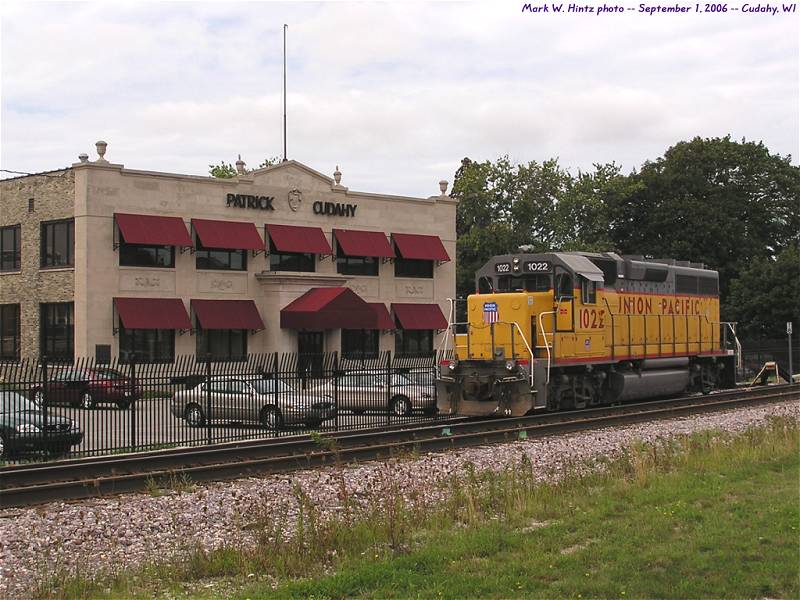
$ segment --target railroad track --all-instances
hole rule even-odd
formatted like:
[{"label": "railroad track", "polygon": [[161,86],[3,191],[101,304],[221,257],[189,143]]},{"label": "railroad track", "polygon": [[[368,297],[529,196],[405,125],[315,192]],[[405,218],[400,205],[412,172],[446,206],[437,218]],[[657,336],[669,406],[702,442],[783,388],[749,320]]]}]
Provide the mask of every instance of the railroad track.
[{"label": "railroad track", "polygon": [[286,472],[340,462],[350,462],[385,458],[413,451],[430,452],[621,425],[766,403],[800,399],[800,386],[785,385],[755,390],[722,392],[713,394],[568,412],[539,414],[522,417],[482,420],[452,419],[413,427],[339,432],[323,435],[323,442],[310,436],[298,436],[222,444],[199,448],[183,448],[153,452],[11,466],[0,468],[0,507],[18,507],[58,500],[70,500],[140,491],[153,482],[166,481],[177,472],[187,475],[193,482],[230,479],[261,474]]}]

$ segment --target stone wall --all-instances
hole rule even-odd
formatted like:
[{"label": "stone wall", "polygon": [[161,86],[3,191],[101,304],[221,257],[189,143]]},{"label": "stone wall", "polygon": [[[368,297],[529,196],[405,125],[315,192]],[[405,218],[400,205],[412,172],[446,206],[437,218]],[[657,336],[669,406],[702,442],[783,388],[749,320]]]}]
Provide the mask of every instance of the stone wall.
[{"label": "stone wall", "polygon": [[[21,358],[36,358],[39,351],[39,303],[69,302],[74,300],[74,268],[40,269],[40,222],[74,217],[75,192],[74,175],[72,168],[43,174],[9,179],[0,181],[0,226],[21,224],[21,271],[14,273],[0,272],[0,304],[20,304],[21,330],[20,352]],[[33,210],[29,212],[29,201],[32,197],[34,203]]]}]

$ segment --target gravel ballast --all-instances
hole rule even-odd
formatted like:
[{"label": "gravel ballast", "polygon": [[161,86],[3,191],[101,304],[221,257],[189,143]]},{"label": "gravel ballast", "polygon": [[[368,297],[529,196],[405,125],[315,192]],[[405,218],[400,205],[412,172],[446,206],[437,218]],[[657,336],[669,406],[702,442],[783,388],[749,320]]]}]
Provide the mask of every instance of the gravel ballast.
[{"label": "gravel ballast", "polygon": [[713,428],[734,432],[762,422],[774,415],[800,419],[800,402],[784,402],[755,407],[540,439],[528,440],[345,467],[340,475],[333,466],[287,474],[199,485],[187,492],[156,496],[145,493],[67,503],[52,503],[27,509],[0,509],[0,597],[24,597],[43,573],[59,571],[89,575],[110,569],[130,569],[156,560],[164,561],[199,548],[210,550],[249,538],[249,527],[255,513],[265,510],[282,516],[290,529],[296,517],[298,486],[326,514],[338,512],[343,480],[349,497],[364,505],[380,499],[390,485],[407,497],[423,498],[425,502],[435,502],[442,491],[441,483],[451,475],[463,473],[468,464],[479,470],[499,470],[516,463],[526,454],[536,472],[544,478],[573,463],[614,456],[635,440],[651,442],[668,437]]}]

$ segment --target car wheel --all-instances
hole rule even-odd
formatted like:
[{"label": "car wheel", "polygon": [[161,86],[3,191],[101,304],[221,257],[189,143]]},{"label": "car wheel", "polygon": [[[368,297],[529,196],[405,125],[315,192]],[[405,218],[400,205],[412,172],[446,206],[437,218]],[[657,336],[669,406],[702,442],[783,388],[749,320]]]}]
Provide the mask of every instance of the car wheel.
[{"label": "car wheel", "polygon": [[279,410],[274,407],[265,407],[261,410],[260,417],[260,422],[264,427],[275,430],[283,427],[283,420]]},{"label": "car wheel", "polygon": [[191,404],[186,407],[184,414],[184,417],[187,423],[191,427],[199,427],[205,425],[205,417],[199,405],[195,404]]},{"label": "car wheel", "polygon": [[35,390],[32,395],[32,399],[34,403],[35,403],[40,407],[44,405],[45,400],[45,396],[43,390]]},{"label": "car wheel", "polygon": [[85,409],[93,409],[95,406],[95,402],[90,391],[87,390],[82,393],[80,402],[80,406]]},{"label": "car wheel", "polygon": [[117,407],[122,410],[126,410],[131,406],[131,402],[127,400],[121,400],[116,403]]},{"label": "car wheel", "polygon": [[406,416],[411,414],[412,410],[411,403],[409,399],[403,396],[398,396],[393,398],[391,402],[391,411],[394,415],[399,416]]}]

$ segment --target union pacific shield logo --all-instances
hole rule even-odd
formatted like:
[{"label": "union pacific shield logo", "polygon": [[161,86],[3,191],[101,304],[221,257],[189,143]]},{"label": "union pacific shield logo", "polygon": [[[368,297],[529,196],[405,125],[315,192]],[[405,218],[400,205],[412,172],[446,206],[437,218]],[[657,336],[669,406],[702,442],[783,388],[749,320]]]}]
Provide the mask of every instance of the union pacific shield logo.
[{"label": "union pacific shield logo", "polygon": [[499,316],[497,302],[485,302],[483,305],[483,319],[484,323],[488,324],[498,322]]}]

